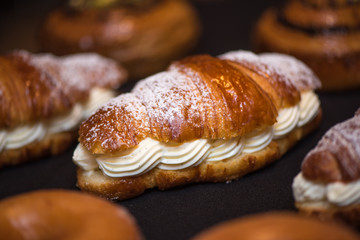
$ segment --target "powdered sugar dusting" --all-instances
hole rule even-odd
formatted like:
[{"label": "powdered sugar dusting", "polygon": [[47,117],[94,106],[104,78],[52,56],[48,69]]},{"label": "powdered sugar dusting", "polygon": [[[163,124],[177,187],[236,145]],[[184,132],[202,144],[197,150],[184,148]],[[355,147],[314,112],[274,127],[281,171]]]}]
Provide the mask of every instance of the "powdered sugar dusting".
[{"label": "powdered sugar dusting", "polygon": [[329,151],[333,153],[337,158],[341,165],[346,166],[353,166],[345,168],[350,176],[355,175],[351,172],[358,170],[360,163],[360,115],[358,114],[352,118],[338,124],[329,129],[324,135],[317,145],[313,150],[309,152],[305,159],[317,152],[325,151]]},{"label": "powdered sugar dusting", "polygon": [[81,92],[85,92],[87,93],[95,86],[116,88],[124,82],[127,76],[125,70],[118,66],[116,62],[94,53],[77,54],[61,57],[57,57],[51,54],[32,54],[24,50],[18,50],[12,54],[24,59],[24,60],[38,69],[42,77],[41,81],[52,81],[52,83],[58,90],[63,91],[69,96],[73,97],[74,93]]},{"label": "powdered sugar dusting", "polygon": [[204,120],[201,113],[201,98],[196,94],[196,90],[189,79],[184,75],[176,71],[169,71],[156,74],[138,83],[135,87],[132,92],[138,96],[146,107],[152,128],[152,133],[154,138],[161,138],[167,141],[180,138],[180,135],[187,126],[187,119],[201,119],[200,122]]},{"label": "powdered sugar dusting", "polygon": [[84,122],[80,128],[80,135],[82,143],[89,149],[96,149],[96,146],[101,146],[101,149],[97,149],[100,154],[103,150],[110,152],[116,149],[116,150],[123,149],[137,145],[140,141],[149,135],[150,131],[149,122],[147,116],[147,112],[145,107],[137,96],[132,93],[126,93],[114,98],[99,108],[94,115],[91,116],[88,120]]},{"label": "powdered sugar dusting", "polygon": [[232,51],[219,56],[221,58],[230,60],[241,63],[250,68],[256,67],[256,70],[260,72],[258,73],[264,75],[264,77],[270,76],[270,78],[275,79],[276,79],[276,81],[282,82],[289,86],[293,87],[294,85],[294,80],[288,75],[284,72],[277,68],[272,65],[269,64],[260,57],[257,55],[249,51],[240,50],[238,51]]},{"label": "powdered sugar dusting", "polygon": [[309,67],[299,60],[291,56],[283,54],[277,53],[265,53],[259,55],[262,60],[266,63],[276,68],[285,75],[292,79],[292,81],[298,90],[301,91],[316,89],[321,87],[321,83],[317,76],[313,72]]}]

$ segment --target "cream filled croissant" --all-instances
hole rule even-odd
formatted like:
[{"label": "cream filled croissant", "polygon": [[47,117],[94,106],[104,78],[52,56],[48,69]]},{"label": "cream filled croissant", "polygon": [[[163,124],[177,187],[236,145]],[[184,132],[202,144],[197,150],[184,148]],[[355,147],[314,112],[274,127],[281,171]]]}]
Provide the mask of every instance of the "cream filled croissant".
[{"label": "cream filled croissant", "polygon": [[[130,93],[120,95],[99,108],[92,116],[81,125],[79,132],[80,143],[74,152],[73,159],[78,166],[78,185],[82,190],[113,199],[125,199],[139,195],[147,189],[156,187],[163,189],[190,183],[207,181],[214,182],[227,181],[238,178],[276,160],[297,141],[318,125],[321,115],[319,100],[313,91],[320,82],[305,65],[301,65],[297,60],[284,55],[270,55],[258,56],[249,52],[239,51],[229,53],[217,58],[206,55],[193,56],[171,64],[167,70],[149,77],[139,82]],[[242,65],[242,56],[250,59],[246,64]]]},{"label": "cream filled croissant", "polygon": [[11,165],[48,155],[58,154],[68,148],[77,138],[76,131],[81,121],[90,116],[99,104],[115,96],[113,90],[125,81],[126,72],[113,61],[95,54],[81,54],[58,58],[49,54],[33,54],[22,50],[12,52],[6,55],[0,56],[0,138],[0,167],[4,165]]},{"label": "cream filled croissant", "polygon": [[293,184],[293,190],[297,208],[303,213],[311,215],[316,215],[322,218],[333,218],[340,219],[359,227],[360,217],[360,108],[355,115],[355,116],[330,128],[325,134],[314,149],[307,154],[302,164],[302,171],[295,178]]}]

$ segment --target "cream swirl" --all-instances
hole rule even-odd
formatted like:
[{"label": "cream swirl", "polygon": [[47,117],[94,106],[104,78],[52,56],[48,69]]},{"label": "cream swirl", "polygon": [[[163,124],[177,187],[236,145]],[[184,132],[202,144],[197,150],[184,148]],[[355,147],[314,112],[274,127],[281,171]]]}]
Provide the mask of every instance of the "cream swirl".
[{"label": "cream swirl", "polygon": [[274,125],[274,138],[276,139],[280,138],[284,136],[293,130],[297,125],[299,118],[300,113],[298,104],[296,106],[283,109],[280,110],[278,114],[277,121]]},{"label": "cream swirl", "polygon": [[346,206],[360,203],[360,179],[349,183],[337,182],[326,184],[317,183],[306,179],[303,176],[300,172],[294,179],[292,187],[293,189],[294,197],[297,202],[302,202],[313,203],[324,202],[324,201],[337,206]]},{"label": "cream swirl", "polygon": [[256,130],[250,133],[245,136],[245,145],[243,151],[245,153],[251,153],[256,152],[263,149],[270,144],[271,140],[272,142],[274,132],[272,127],[269,127],[265,129],[260,131]]},{"label": "cream swirl", "polygon": [[46,131],[42,123],[38,123],[31,126],[21,126],[7,132],[5,142],[6,142],[5,149],[15,149],[23,146],[28,144],[32,142],[42,140],[46,133]]},{"label": "cream swirl", "polygon": [[85,170],[90,171],[88,170],[93,170],[98,168],[98,164],[96,161],[96,157],[87,150],[86,148],[79,144],[76,148],[73,154],[73,159],[74,159],[78,160],[76,162],[78,166]]},{"label": "cream swirl", "polygon": [[102,155],[96,158],[96,160],[101,170],[107,175],[111,177],[116,177],[133,176],[137,175],[142,174],[152,169],[157,166],[161,159],[162,151],[159,142],[150,138],[147,138],[142,141],[136,147],[122,151],[116,155]]},{"label": "cream swirl", "polygon": [[305,179],[301,173],[299,173],[294,179],[292,187],[293,189],[294,198],[298,201],[302,202],[313,201],[320,201],[325,199],[326,193],[326,186],[325,184],[315,183],[309,181]]},{"label": "cream swirl", "polygon": [[7,132],[5,130],[1,130],[3,131],[0,131],[0,152],[3,150],[6,144],[6,138]]},{"label": "cream swirl", "polygon": [[237,137],[227,140],[221,139],[215,140],[211,143],[211,147],[209,153],[209,154],[206,160],[211,162],[212,161],[219,161],[223,160],[239,155],[244,147],[244,145],[243,141],[241,137]]},{"label": "cream swirl", "polygon": [[206,158],[209,153],[208,151],[210,147],[207,140],[203,139],[193,141],[180,144],[161,144],[163,149],[162,156],[161,160],[158,166],[158,168],[166,170],[174,170],[183,169],[191,166],[195,166],[199,164]]},{"label": "cream swirl", "polygon": [[49,123],[47,125],[48,127],[47,132],[51,134],[70,130],[76,127],[83,118],[83,112],[82,108],[80,104],[76,104],[73,108],[70,113],[51,119]]},{"label": "cream swirl", "polygon": [[300,127],[311,121],[317,114],[320,108],[320,102],[318,96],[312,91],[306,91],[301,94],[301,100],[299,104],[300,112],[300,117],[297,125]]}]

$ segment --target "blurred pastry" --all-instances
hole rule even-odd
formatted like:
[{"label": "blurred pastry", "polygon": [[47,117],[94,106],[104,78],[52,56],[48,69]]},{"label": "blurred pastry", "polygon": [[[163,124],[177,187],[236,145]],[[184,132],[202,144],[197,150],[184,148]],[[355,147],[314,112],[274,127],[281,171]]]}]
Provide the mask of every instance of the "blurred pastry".
[{"label": "blurred pastry", "polygon": [[114,0],[110,1],[100,0],[83,0],[81,1],[70,1],[67,7],[59,8],[49,13],[43,24],[40,37],[42,50],[51,52],[58,55],[81,52],[95,52],[114,59],[123,65],[128,71],[131,79],[137,79],[142,78],[165,69],[172,60],[182,57],[190,51],[196,44],[200,34],[200,24],[196,13],[192,6],[185,0]]},{"label": "blurred pastry", "polygon": [[59,154],[68,148],[77,138],[76,132],[80,122],[87,118],[102,103],[115,96],[115,89],[125,82],[126,72],[114,61],[95,54],[79,54],[59,58],[49,54],[32,54],[26,51],[21,51],[14,51],[6,55],[0,56],[0,162],[0,167],[4,165],[11,165],[48,155]]},{"label": "blurred pastry", "polygon": [[336,125],[329,129],[318,143],[316,147],[307,154],[302,164],[301,172],[295,178],[293,184],[293,190],[297,208],[305,214],[311,215],[315,215],[323,219],[331,218],[343,220],[358,227],[360,226],[360,108],[354,117]]},{"label": "blurred pastry", "polygon": [[134,218],[123,206],[116,205],[102,199],[86,194],[74,191],[66,190],[57,190],[39,190],[25,193],[15,196],[9,197],[0,201],[0,238],[12,240],[21,239],[33,239],[42,240],[46,239],[71,240],[97,239],[116,240],[139,240],[144,239]]},{"label": "blurred pastry", "polygon": [[[80,143],[74,152],[73,159],[78,166],[78,186],[83,190],[108,198],[121,200],[139,195],[147,189],[157,187],[162,190],[181,185],[198,182],[223,182],[233,180],[258,169],[280,158],[286,151],[307,134],[317,127],[321,118],[321,109],[319,100],[314,92],[318,79],[312,74],[308,75],[303,88],[306,93],[303,98],[299,84],[295,84],[302,67],[297,67],[287,71],[281,71],[276,67],[266,63],[259,57],[249,52],[239,51],[225,54],[218,58],[207,55],[192,56],[173,63],[167,70],[149,77],[139,82],[130,93],[120,95],[106,104],[80,126]],[[248,72],[240,67],[242,55],[247,60]],[[272,61],[291,61],[285,56],[273,56]],[[257,69],[254,74],[249,74],[253,69]]]},{"label": "blurred pastry", "polygon": [[240,240],[291,240],[317,240],[321,239],[332,240],[359,240],[360,236],[354,231],[344,226],[334,222],[322,222],[317,219],[301,216],[291,212],[270,212],[264,213],[255,214],[236,219],[223,222],[204,230],[193,237],[191,240],[219,240],[223,239]]},{"label": "blurred pastry", "polygon": [[266,11],[259,20],[256,25],[253,38],[254,50],[258,52],[279,52],[292,55],[306,63],[318,76],[322,82],[322,89],[329,91],[336,91],[360,87],[360,2],[353,0],[349,1],[337,0],[324,0],[320,1],[312,0],[290,0],[285,3],[283,7],[275,9],[271,8]]}]

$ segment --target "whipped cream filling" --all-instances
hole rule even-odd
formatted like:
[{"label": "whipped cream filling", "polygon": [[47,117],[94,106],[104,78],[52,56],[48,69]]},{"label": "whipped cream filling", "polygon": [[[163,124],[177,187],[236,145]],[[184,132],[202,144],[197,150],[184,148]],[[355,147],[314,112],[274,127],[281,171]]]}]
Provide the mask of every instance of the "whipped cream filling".
[{"label": "whipped cream filling", "polygon": [[315,204],[322,203],[332,204],[341,207],[360,203],[360,179],[349,183],[337,182],[330,183],[326,184],[318,183],[308,180],[303,177],[302,173],[299,173],[294,179],[292,187],[295,200],[301,203],[311,203]]},{"label": "whipped cream filling", "polygon": [[243,150],[244,153],[251,153],[256,152],[264,148],[269,145],[273,138],[273,127],[268,127],[268,128],[262,131],[260,131],[256,130],[250,133],[245,136],[245,146]]},{"label": "whipped cream filling", "polygon": [[210,145],[206,139],[202,139],[197,140],[180,144],[161,144],[163,150],[160,163],[157,167],[161,169],[168,170],[174,170],[183,169],[192,166],[196,166],[202,162],[207,156]]},{"label": "whipped cream filling", "polygon": [[106,101],[114,97],[114,92],[111,90],[99,88],[94,88],[90,93],[88,101],[82,105],[77,103],[68,114],[63,115],[44,121],[35,124],[29,125],[23,125],[13,129],[9,130],[0,130],[0,151],[8,149],[15,149],[20,148],[32,142],[40,141],[46,137],[46,135],[51,134],[67,131],[74,129],[80,124],[80,122],[88,117],[90,112],[94,111],[98,107]]},{"label": "whipped cream filling", "polygon": [[157,165],[160,160],[162,154],[162,150],[158,142],[150,138],[146,138],[135,147],[134,148],[123,151],[116,155],[103,155],[96,158],[98,164],[100,169],[107,175],[111,177],[117,177],[132,176],[142,174],[152,169]]},{"label": "whipped cream filling", "polygon": [[301,94],[301,100],[299,104],[300,113],[299,120],[297,125],[300,127],[311,121],[317,114],[320,108],[320,102],[318,96],[312,91],[307,91]]},{"label": "whipped cream filling", "polygon": [[7,132],[7,135],[5,139],[6,145],[5,144],[5,149],[15,149],[27,144],[31,143],[31,142],[39,140],[43,138],[45,134],[45,130],[43,124],[39,123],[35,124],[30,127],[26,126],[19,127]]},{"label": "whipped cream filling", "polygon": [[244,147],[244,142],[242,137],[236,137],[229,140],[220,139],[216,140],[215,140],[211,143],[211,147],[209,153],[206,160],[211,162],[212,161],[219,161],[233,157],[239,155],[242,151]]},{"label": "whipped cream filling", "polygon": [[274,138],[276,139],[280,138],[284,136],[290,132],[297,126],[300,114],[299,106],[295,106],[289,108],[281,109],[278,114],[277,121],[274,125]]},{"label": "whipped cream filling", "polygon": [[[199,165],[201,163],[205,161],[213,162],[225,160],[241,154],[250,154],[261,150],[267,147],[273,139],[283,137],[297,127],[300,120],[309,121],[316,117],[320,104],[314,92],[306,92],[304,98],[300,101],[305,101],[305,103],[300,102],[297,106],[281,110],[278,117],[275,125],[262,130],[256,130],[242,137],[237,137],[230,139],[207,140],[203,139],[178,144],[172,143],[161,143],[155,140],[148,138],[144,139],[137,147],[123,151],[117,155],[106,154],[102,155],[91,155],[80,143],[74,153],[73,160],[77,165],[85,170],[95,170],[100,169],[105,174],[111,177],[119,177],[140,175],[156,167],[165,170],[177,170]],[[314,106],[315,110],[309,111]]]}]

